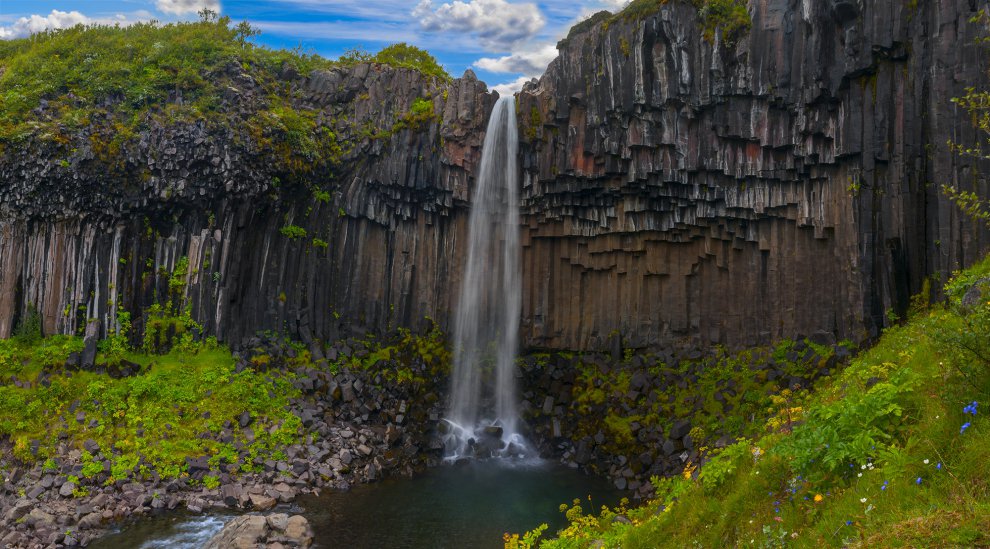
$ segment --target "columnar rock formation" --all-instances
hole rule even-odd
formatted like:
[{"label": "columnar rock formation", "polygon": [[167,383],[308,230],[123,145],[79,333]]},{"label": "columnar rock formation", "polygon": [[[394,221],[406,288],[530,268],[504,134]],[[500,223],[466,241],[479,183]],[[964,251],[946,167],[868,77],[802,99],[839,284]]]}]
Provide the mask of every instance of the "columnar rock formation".
[{"label": "columnar rock formation", "polygon": [[526,340],[545,347],[595,347],[616,330],[633,346],[665,344],[684,339],[740,346],[822,331],[857,340],[877,332],[888,309],[902,314],[926,277],[960,268],[986,251],[987,233],[963,218],[939,190],[944,183],[987,192],[987,180],[970,161],[949,153],[947,141],[973,142],[972,122],[949,101],[970,86],[986,86],[986,50],[972,43],[988,29],[969,22],[979,2],[952,0],[914,3],[894,0],[751,0],[752,31],[730,44],[717,34],[711,44],[699,32],[698,12],[685,2],[668,2],[654,15],[639,19],[602,17],[560,42],[560,54],[538,83],[527,84],[519,100],[524,141],[526,236],[524,318]]},{"label": "columnar rock formation", "polygon": [[[187,257],[189,282],[183,299],[207,331],[233,343],[262,330],[284,331],[294,336],[332,338],[343,325],[378,329],[415,324],[425,316],[445,320],[451,303],[451,284],[467,219],[461,216],[477,161],[488,114],[495,100],[472,74],[448,84],[430,81],[415,71],[360,64],[354,69],[287,77],[302,103],[319,108],[345,149],[334,173],[312,174],[307,182],[282,181],[265,150],[259,150],[249,137],[209,131],[201,125],[175,125],[148,130],[134,148],[121,150],[121,167],[112,174],[88,146],[87,136],[78,136],[69,166],[62,167],[53,145],[34,143],[6,149],[0,168],[0,337],[5,337],[30,305],[39,308],[46,333],[77,333],[88,319],[99,319],[104,333],[113,326],[118,305],[132,312],[140,331],[142,310],[157,301],[165,301],[169,278],[182,257]],[[433,100],[435,117],[399,126],[417,98]],[[249,84],[235,102],[249,112],[254,105]],[[305,236],[282,230],[291,225],[305,230]]]},{"label": "columnar rock formation", "polygon": [[[973,142],[974,129],[949,100],[968,86],[987,86],[985,52],[971,43],[984,29],[968,22],[980,2],[965,0],[904,1],[900,0],[751,0],[752,30],[730,44],[717,35],[710,44],[698,29],[697,10],[686,2],[672,0],[644,19],[598,17],[561,42],[559,59],[518,97],[523,171],[523,342],[530,347],[595,348],[617,333],[631,346],[744,345],[819,331],[856,339],[877,332],[888,309],[902,311],[928,275],[948,272],[978,257],[989,236],[960,215],[939,189],[943,182],[987,192],[986,169],[950,153],[946,141]],[[142,309],[165,297],[169,275],[188,256],[186,302],[207,331],[233,343],[262,330],[284,331],[298,338],[333,338],[348,325],[382,331],[430,316],[447,327],[459,278],[468,200],[487,118],[496,97],[471,75],[446,83],[427,80],[414,71],[360,64],[354,68],[283,77],[301,104],[314,106],[345,148],[333,173],[313,173],[303,180],[278,172],[253,138],[202,124],[153,125],[109,160],[85,134],[0,148],[0,337],[6,336],[31,305],[42,313],[45,332],[77,332],[90,319],[111,330],[118,306],[131,311],[140,330]],[[225,100],[249,116],[255,95],[249,75],[232,75],[240,83]],[[398,125],[418,97],[432,100],[436,117]]]}]

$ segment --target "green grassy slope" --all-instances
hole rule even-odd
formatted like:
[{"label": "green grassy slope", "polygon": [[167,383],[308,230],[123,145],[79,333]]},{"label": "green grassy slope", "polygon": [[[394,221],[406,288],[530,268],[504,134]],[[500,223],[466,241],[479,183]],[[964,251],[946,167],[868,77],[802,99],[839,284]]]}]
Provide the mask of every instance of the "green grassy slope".
[{"label": "green grassy slope", "polygon": [[699,469],[689,466],[682,477],[655,480],[657,498],[638,509],[597,510],[579,502],[563,507],[571,523],[553,539],[536,540],[538,533],[507,537],[506,547],[540,546],[546,548],[597,547],[815,547],[820,546],[963,547],[990,546],[990,428],[983,416],[990,396],[990,258],[955,277],[946,287],[948,302],[929,306],[918,298],[910,320],[886,331],[874,347],[862,353],[843,372],[824,380],[807,396],[777,399],[762,434],[712,453]]}]

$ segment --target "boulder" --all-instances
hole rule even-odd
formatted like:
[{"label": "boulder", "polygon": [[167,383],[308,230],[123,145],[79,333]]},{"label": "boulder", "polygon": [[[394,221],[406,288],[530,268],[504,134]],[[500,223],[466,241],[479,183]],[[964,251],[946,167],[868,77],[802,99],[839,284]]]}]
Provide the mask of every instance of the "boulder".
[{"label": "boulder", "polygon": [[258,515],[245,515],[236,517],[224,525],[223,529],[219,532],[204,545],[202,549],[256,549],[259,543],[265,540],[269,532],[268,522],[265,517]]}]

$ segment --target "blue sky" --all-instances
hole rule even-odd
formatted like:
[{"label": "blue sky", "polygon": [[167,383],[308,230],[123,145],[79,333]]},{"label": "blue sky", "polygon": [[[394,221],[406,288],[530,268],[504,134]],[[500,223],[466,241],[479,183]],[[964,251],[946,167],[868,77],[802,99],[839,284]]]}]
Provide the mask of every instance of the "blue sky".
[{"label": "blue sky", "polygon": [[207,6],[237,21],[246,20],[263,32],[258,42],[275,47],[298,47],[332,58],[349,49],[357,47],[373,52],[390,43],[407,42],[429,50],[456,77],[470,67],[484,81],[502,91],[517,89],[526,78],[539,75],[555,54],[554,45],[574,23],[602,9],[614,11],[622,7],[627,0],[279,0],[0,0],[0,38],[16,38],[46,28],[70,26],[77,23],[135,22],[153,19],[168,21],[195,19],[199,10]]}]

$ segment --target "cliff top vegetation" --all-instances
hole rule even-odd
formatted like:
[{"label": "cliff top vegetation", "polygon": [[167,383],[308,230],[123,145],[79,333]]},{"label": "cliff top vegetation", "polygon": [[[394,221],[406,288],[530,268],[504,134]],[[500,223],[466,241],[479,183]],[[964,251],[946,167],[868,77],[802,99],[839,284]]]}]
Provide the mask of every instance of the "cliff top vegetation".
[{"label": "cliff top vegetation", "polygon": [[[698,9],[699,15],[698,23],[705,39],[709,42],[714,42],[716,32],[721,31],[723,40],[732,43],[752,27],[752,20],[745,0],[683,0]],[[672,2],[672,0],[634,0],[614,15],[607,11],[601,11],[572,27],[565,38],[558,47],[562,46],[569,39],[576,35],[585,32],[601,22],[606,30],[612,23],[639,21],[657,13],[662,6]]]},{"label": "cliff top vegetation", "polygon": [[245,22],[233,26],[229,18],[204,10],[198,22],[163,24],[153,22],[136,24],[127,27],[94,25],[42,32],[20,40],[0,41],[0,142],[17,142],[33,136],[64,142],[67,134],[84,129],[112,115],[115,132],[127,136],[150,119],[230,122],[229,105],[244,88],[253,88],[263,110],[285,119],[284,112],[295,108],[289,83],[294,76],[318,69],[345,68],[364,62],[417,70],[428,76],[444,80],[451,78],[429,53],[404,43],[392,45],[375,54],[353,51],[336,61],[298,51],[278,50],[258,46],[249,39],[259,33]]}]

